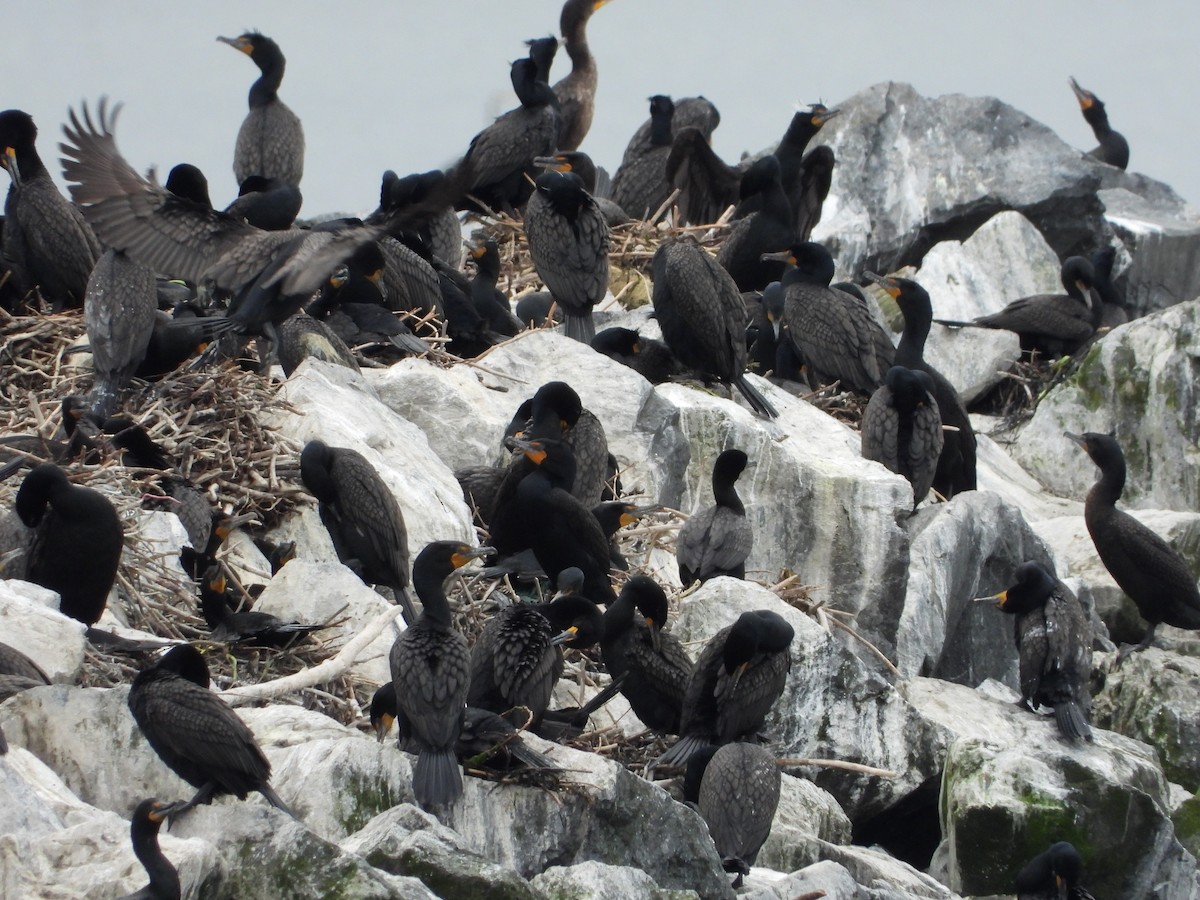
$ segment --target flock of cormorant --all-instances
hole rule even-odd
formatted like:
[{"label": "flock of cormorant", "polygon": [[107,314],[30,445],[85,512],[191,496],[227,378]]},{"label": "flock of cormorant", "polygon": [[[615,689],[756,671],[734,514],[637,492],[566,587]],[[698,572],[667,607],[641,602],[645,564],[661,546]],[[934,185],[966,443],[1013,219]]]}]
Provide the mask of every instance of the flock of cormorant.
[{"label": "flock of cormorant", "polygon": [[[747,377],[748,368],[816,389],[832,384],[870,398],[862,422],[862,452],[911,482],[915,509],[931,491],[946,499],[977,488],[975,436],[955,387],[923,358],[933,314],[929,294],[913,279],[864,273],[897,302],[905,324],[895,347],[857,284],[833,284],[834,260],[812,237],[836,160],[829,147],[808,145],[837,111],[818,104],[795,114],[774,153],[730,166],[707,143],[720,118],[707,99],[655,96],[609,185],[580,147],[591,123],[598,68],[586,41],[587,19],[607,0],[566,0],[560,23],[572,72],[552,86],[547,80],[558,41],[538,38],[510,70],[519,105],[475,136],[450,171],[383,177],[379,208],[367,219],[297,226],[305,143],[300,120],[278,97],[285,61],[278,44],[258,32],[220,40],[248,55],[260,70],[233,156],[241,196],[221,212],[212,207],[202,172],[181,164],[162,187],[123,160],[113,135],[119,106],[71,111],[60,147],[73,203],[59,193],[37,152],[34,121],[18,109],[0,113],[0,161],[11,177],[3,230],[6,307],[12,312],[83,307],[96,381],[89,397],[64,399],[63,438],[52,445],[5,441],[14,452],[5,476],[37,459],[16,494],[15,512],[26,529],[5,570],[58,592],[63,614],[93,626],[104,612],[124,545],[120,518],[104,494],[73,482],[61,465],[115,446],[145,462],[148,439],[134,421],[113,419],[129,382],[236,356],[255,337],[262,372],[278,359],[288,374],[307,356],[356,367],[349,345],[388,345],[401,356],[430,348],[395,313],[433,314],[455,355],[474,356],[526,327],[497,283],[502,269],[496,242],[481,238],[469,252],[478,274],[463,276],[459,209],[519,219],[534,266],[550,297],[532,319],[565,318],[565,331],[658,383],[687,372],[738,389],[755,414],[771,419],[778,412]],[[390,651],[391,678],[371,703],[371,721],[381,739],[397,719],[402,747],[416,754],[412,790],[421,807],[442,810],[463,793],[461,760],[500,754],[505,765],[555,771],[554,762],[521,742],[520,728],[555,737],[577,733],[594,709],[550,710],[552,687],[563,671],[563,648],[596,648],[613,682],[595,704],[620,691],[649,730],[680,737],[654,764],[686,771],[684,797],[699,806],[727,871],[745,874],[766,837],[780,790],[779,769],[757,735],[789,676],[793,628],[773,611],[747,611],[709,640],[694,663],[669,631],[667,594],[647,575],[611,578],[623,564],[613,533],[647,509],[622,501],[602,426],[565,382],[543,385],[517,412],[504,438],[510,463],[456,473],[491,547],[436,540],[410,563],[405,522],[393,494],[363,455],[313,439],[299,456],[300,474],[342,561],[367,583],[391,590],[407,624]],[[138,897],[180,897],[179,877],[156,844],[160,823],[218,795],[258,792],[290,814],[269,783],[272,768],[242,719],[212,692],[204,656],[185,643],[171,648],[132,680],[128,705],[151,748],[197,792],[186,804],[142,800],[132,816],[132,843],[151,880]],[[1064,739],[1089,739],[1091,637],[1079,601],[1050,571],[1027,561],[992,601],[1015,618],[1022,699],[1029,708],[1052,707]],[[1200,593],[1177,552],[1115,505],[1124,486],[1125,462],[1113,436],[1074,436],[1102,472],[1086,501],[1086,522],[1101,560],[1150,625],[1143,640],[1117,657],[1148,646],[1159,623],[1200,629]],[[715,256],[688,236],[661,241],[650,265],[661,343],[627,329],[595,330],[591,311],[608,292],[611,226],[660,214],[674,200],[677,224],[711,224],[732,207],[730,234]],[[1111,252],[1096,262],[1073,256],[1061,267],[1065,294],[1028,297],[966,325],[1016,331],[1025,350],[1054,356],[1078,352],[1123,311],[1111,293]],[[189,563],[214,640],[278,647],[317,627],[238,610],[215,563],[232,522],[178,477],[170,488],[193,543]],[[719,576],[744,578],[754,532],[734,483],[755,461],[731,447],[711,462],[714,504],[693,514],[676,537],[679,574],[684,586]],[[454,625],[444,582],[469,561],[494,553],[508,559],[506,571],[540,572],[558,591],[549,603],[513,603],[491,619],[472,647]],[[1039,890],[1052,878],[1076,887],[1081,861],[1070,845],[1057,844],[1020,872],[1020,890]],[[1102,101],[1070,81],[1100,144],[1095,157],[1124,168],[1129,145],[1109,126]],[[0,644],[0,697],[49,681],[22,653]]]}]

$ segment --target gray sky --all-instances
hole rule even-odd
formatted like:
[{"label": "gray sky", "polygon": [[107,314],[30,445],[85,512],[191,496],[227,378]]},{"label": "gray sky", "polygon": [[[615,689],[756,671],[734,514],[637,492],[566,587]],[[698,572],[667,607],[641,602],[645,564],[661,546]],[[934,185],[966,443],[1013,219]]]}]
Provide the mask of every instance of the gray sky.
[{"label": "gray sky", "polygon": [[[405,173],[447,165],[464,152],[473,134],[513,103],[507,64],[524,53],[523,39],[557,32],[560,0],[447,0],[441,3],[285,0],[206,0],[184,4],[145,0],[108,3],[56,0],[52,5],[24,4],[6,9],[6,74],[2,106],[26,109],[40,126],[39,151],[56,176],[60,125],[69,105],[107,95],[126,104],[116,132],[122,152],[137,169],[157,165],[161,179],[176,162],[191,162],[206,171],[214,203],[221,205],[237,194],[231,170],[234,141],[257,69],[248,58],[214,39],[257,28],[278,41],[289,61],[280,96],[301,116],[307,134],[303,214],[373,209],[383,169]],[[923,94],[994,95],[1052,127],[1065,141],[1086,151],[1096,143],[1066,82],[1071,74],[1106,102],[1111,122],[1131,143],[1131,168],[1164,181],[1200,206],[1200,168],[1196,163],[1200,86],[1194,54],[1200,31],[1200,6],[1184,0],[1122,5],[1068,0],[1005,0],[992,4],[943,0],[914,4],[861,0],[817,4],[791,0],[613,0],[592,18],[588,36],[600,70],[596,119],[583,148],[611,171],[632,131],[646,116],[650,94],[707,95],[722,112],[713,147],[728,161],[777,141],[797,106],[819,99],[831,105],[878,81],[909,81]],[[551,79],[564,75],[570,64],[561,50]]]}]

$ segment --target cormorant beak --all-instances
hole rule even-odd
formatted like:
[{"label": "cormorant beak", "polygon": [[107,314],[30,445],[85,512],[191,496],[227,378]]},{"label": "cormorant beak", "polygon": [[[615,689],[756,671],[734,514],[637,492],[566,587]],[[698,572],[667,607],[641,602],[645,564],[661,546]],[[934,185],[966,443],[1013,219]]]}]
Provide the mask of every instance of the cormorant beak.
[{"label": "cormorant beak", "polygon": [[593,12],[597,10],[608,3],[610,0],[594,0],[592,7]]},{"label": "cormorant beak", "polygon": [[522,437],[517,437],[512,440],[513,446],[517,449],[521,450],[528,459],[539,466],[545,459],[547,455],[540,442],[527,440]]},{"label": "cormorant beak", "polygon": [[1080,105],[1081,110],[1086,110],[1095,104],[1096,98],[1094,94],[1080,87],[1074,78],[1070,76],[1069,83]]},{"label": "cormorant beak", "polygon": [[1086,451],[1088,450],[1088,444],[1087,440],[1084,436],[1065,431],[1063,435]]},{"label": "cormorant beak", "polygon": [[1069,896],[1068,888],[1062,876],[1058,873],[1054,873],[1056,893],[1060,900],[1066,900]]},{"label": "cormorant beak", "polygon": [[573,626],[553,637],[551,643],[554,647],[565,644],[569,642],[575,638],[578,632],[578,626]]},{"label": "cormorant beak", "polygon": [[227,587],[227,582],[223,574],[219,570],[216,576],[209,580],[208,586],[215,594],[224,594]]},{"label": "cormorant beak", "polygon": [[834,117],[838,116],[842,111],[838,109],[823,109],[825,110],[815,111],[812,115],[812,123],[817,126],[821,127]]},{"label": "cormorant beak", "polygon": [[384,270],[381,268],[366,276],[368,281],[378,287]]},{"label": "cormorant beak", "polygon": [[231,46],[249,56],[253,51],[253,46],[247,41],[240,37],[236,38],[231,38],[219,36],[216,39]]},{"label": "cormorant beak", "polygon": [[495,548],[488,546],[483,546],[472,548],[464,546],[451,555],[451,561],[455,568],[460,568],[468,564],[471,560],[484,557],[495,552]]},{"label": "cormorant beak", "polygon": [[253,523],[257,523],[256,517],[252,514],[241,514],[224,520],[217,526],[216,530],[222,541],[226,539],[232,531],[244,524]]},{"label": "cormorant beak", "polygon": [[533,161],[534,165],[544,169],[560,172],[568,172],[572,171],[572,166],[565,160],[561,157],[557,156],[549,157],[535,157]]},{"label": "cormorant beak", "polygon": [[383,743],[392,727],[395,717],[387,713],[382,713],[372,724],[378,742]]},{"label": "cormorant beak", "polygon": [[623,511],[619,520],[621,528],[623,527],[634,524],[642,517],[649,514],[663,509],[663,505],[655,504],[656,505],[638,506],[632,506]]},{"label": "cormorant beak", "polygon": [[470,246],[469,250],[469,254],[472,259],[481,259],[486,252],[486,247],[482,244],[475,244]]},{"label": "cormorant beak", "polygon": [[22,185],[19,167],[17,160],[15,148],[11,147],[5,147],[3,155],[0,159],[0,163],[9,173],[14,187],[19,189]]},{"label": "cormorant beak", "polygon": [[731,676],[732,679],[731,690],[736,689],[741,677],[748,668],[750,662],[743,662],[737,666]]},{"label": "cormorant beak", "polygon": [[901,291],[900,286],[894,277],[884,277],[869,271],[864,271],[863,276],[869,281],[878,285],[890,296],[894,299],[900,295]]},{"label": "cormorant beak", "polygon": [[182,801],[178,801],[173,803],[169,803],[156,802],[146,816],[153,822],[160,823],[167,821],[169,824],[169,818],[172,812],[177,808],[184,805]]},{"label": "cormorant beak", "polygon": [[988,602],[993,604],[999,609],[1003,610],[1008,600],[1008,591],[1006,590],[994,595],[979,598],[975,598],[974,602],[981,603]]},{"label": "cormorant beak", "polygon": [[661,625],[657,624],[652,618],[644,617],[644,620],[649,630],[652,646],[656,653],[661,652]]},{"label": "cormorant beak", "polygon": [[796,265],[796,258],[792,255],[790,250],[785,250],[769,253],[765,253],[760,256],[760,261],[781,261],[790,266]]}]

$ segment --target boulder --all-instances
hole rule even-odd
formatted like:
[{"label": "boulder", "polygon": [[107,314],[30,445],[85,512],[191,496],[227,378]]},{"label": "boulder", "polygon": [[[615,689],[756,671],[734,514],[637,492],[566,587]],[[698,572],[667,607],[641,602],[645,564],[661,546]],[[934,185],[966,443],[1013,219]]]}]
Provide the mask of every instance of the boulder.
[{"label": "boulder", "polygon": [[623,900],[634,897],[650,900],[686,900],[702,896],[691,890],[667,890],[659,888],[653,879],[643,871],[628,866],[610,865],[594,861],[588,861],[568,867],[552,866],[531,880],[532,885],[540,892],[540,896],[555,898],[555,900]]},{"label": "boulder", "polygon": [[86,627],[80,622],[58,612],[59,599],[57,594],[34,584],[22,581],[0,580],[0,641],[19,650],[35,662],[54,681],[73,681],[78,678],[84,661]]},{"label": "boulder", "polygon": [[780,798],[768,837],[760,851],[754,869],[761,867],[784,872],[791,872],[813,863],[824,857],[823,846],[827,844],[840,845],[849,843],[851,836],[851,824],[834,797],[808,780],[783,773]]}]

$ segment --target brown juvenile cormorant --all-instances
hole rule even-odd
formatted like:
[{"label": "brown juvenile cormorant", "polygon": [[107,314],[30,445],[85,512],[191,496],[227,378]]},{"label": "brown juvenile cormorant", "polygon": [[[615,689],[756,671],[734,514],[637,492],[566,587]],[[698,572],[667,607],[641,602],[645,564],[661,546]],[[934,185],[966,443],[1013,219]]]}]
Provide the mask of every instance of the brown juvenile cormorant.
[{"label": "brown juvenile cormorant", "polygon": [[282,179],[252,174],[240,184],[238,197],[223,210],[227,215],[261,229],[271,231],[286,230],[292,227],[302,205],[302,194],[297,186]]},{"label": "brown juvenile cormorant", "polygon": [[109,591],[114,583],[123,545],[123,530],[116,510],[108,499],[93,489],[71,484],[62,470],[51,462],[35,467],[25,478],[15,498],[15,509],[22,522],[34,531],[26,556],[26,579],[58,593],[61,599],[60,608],[63,614],[93,626],[104,612]]},{"label": "brown juvenile cormorant", "polygon": [[6,198],[3,234],[3,259],[12,274],[18,292],[23,298],[36,287],[53,308],[78,307],[84,302],[88,278],[101,252],[99,242],[78,209],[62,196],[38,154],[35,145],[37,130],[31,117],[22,110],[0,111],[0,163],[10,174],[11,184]]},{"label": "brown juvenile cormorant", "polygon": [[1089,152],[1088,156],[1123,170],[1127,168],[1129,157],[1129,147],[1125,137],[1110,127],[1104,103],[1095,94],[1080,87],[1073,77],[1068,80],[1076,96],[1085,119],[1091,127],[1099,143],[1098,147]]},{"label": "brown juvenile cormorant", "polygon": [[1084,257],[1074,256],[1063,262],[1061,269],[1061,281],[1067,293],[1035,295],[1014,300],[998,312],[966,322],[937,320],[942,324],[953,326],[975,326],[1013,331],[1019,335],[1022,350],[1029,352],[1035,351],[1052,359],[1076,352],[1089,340],[1101,324],[1104,311],[1099,298],[1093,291],[1095,276],[1092,263]]},{"label": "brown juvenile cormorant", "polygon": [[[521,329],[521,323],[514,315],[506,297],[497,286],[501,268],[501,262],[498,247],[495,241],[486,239],[476,242],[469,253],[476,265],[476,274],[471,283],[471,298],[476,310],[492,331],[507,337],[515,336]],[[526,216],[528,221],[529,209],[527,205]]]},{"label": "brown juvenile cormorant", "polygon": [[736,386],[756,413],[770,417],[778,416],[777,411],[746,378],[745,307],[734,280],[715,260],[691,238],[673,238],[662,242],[652,259],[653,303],[665,342],[682,363],[710,377]]},{"label": "brown juvenile cormorant", "polygon": [[198,790],[191,800],[172,809],[173,817],[197,805],[210,803],[213,797],[229,793],[243,800],[252,790],[261,793],[274,807],[293,815],[269,784],[271,766],[250,730],[235,712],[209,689],[210,677],[204,657],[190,644],[176,645],[134,678],[127,703],[141,731],[165,765]]},{"label": "brown juvenile cormorant", "polygon": [[90,275],[84,304],[86,329],[95,371],[95,382],[91,394],[91,412],[102,419],[110,415],[115,407],[119,393],[131,380],[143,362],[154,329],[157,307],[157,293],[155,275],[151,270],[130,259],[125,253],[110,249],[99,258]]},{"label": "brown juvenile cormorant", "polygon": [[1016,878],[1015,884],[1018,900],[1095,900],[1092,894],[1080,885],[1083,868],[1082,858],[1071,843],[1063,841],[1054,844],[1047,850],[1035,857],[1021,869]]},{"label": "brown juvenile cormorant", "polygon": [[557,148],[567,151],[575,150],[581,145],[591,126],[598,75],[596,63],[587,44],[586,26],[591,15],[609,0],[566,0],[561,10],[560,27],[566,51],[572,62],[571,72],[555,84],[553,89],[560,107],[561,122],[558,134]]},{"label": "brown juvenile cormorant", "polygon": [[1150,625],[1139,644],[1123,647],[1116,658],[1118,664],[1130,653],[1146,649],[1153,640],[1157,626],[1161,623],[1184,629],[1200,629],[1200,595],[1194,578],[1180,554],[1158,535],[1115,505],[1122,495],[1126,476],[1126,464],[1121,448],[1113,435],[1088,432],[1082,435],[1066,434],[1068,438],[1081,446],[1100,470],[1100,478],[1089,491],[1085,503],[1085,522],[1102,563],[1119,586],[1135,603],[1141,615]]},{"label": "brown juvenile cormorant", "polygon": [[926,372],[894,365],[888,372],[884,384],[873,393],[863,415],[861,426],[861,450],[863,458],[880,462],[891,471],[904,477],[912,486],[915,508],[926,496],[933,482],[944,440],[941,415],[934,394],[935,388],[932,378]]},{"label": "brown juvenile cormorant", "polygon": [[895,354],[894,364],[927,373],[934,382],[933,393],[944,428],[943,443],[932,485],[933,489],[947,499],[963,491],[975,490],[977,486],[976,464],[977,442],[969,417],[960,396],[949,380],[924,360],[924,348],[932,322],[932,305],[927,291],[914,280],[894,277],[881,278],[871,273],[865,273],[867,278],[879,284],[896,300],[905,322],[904,330]]},{"label": "brown juvenile cormorant", "polygon": [[205,572],[200,584],[201,612],[211,631],[211,640],[222,643],[251,645],[259,647],[282,648],[296,641],[299,636],[322,629],[323,625],[312,625],[285,621],[271,614],[251,610],[237,611],[238,602],[229,596],[227,583],[222,568],[215,564]]},{"label": "brown juvenile cormorant", "polygon": [[461,730],[471,671],[470,653],[465,637],[454,629],[443,583],[457,569],[492,550],[488,547],[474,548],[456,541],[432,542],[419,553],[414,565],[413,584],[423,607],[420,617],[396,639],[390,653],[390,665],[398,709],[410,725],[412,742],[418,755],[413,771],[413,793],[419,805],[426,810],[451,804],[462,794],[461,771],[454,752]]},{"label": "brown juvenile cormorant", "polygon": [[685,698],[681,718],[681,739],[656,761],[655,765],[683,765],[693,754],[707,744],[721,745],[742,739],[753,741],[769,710],[782,693],[791,667],[790,646],[795,633],[793,627],[778,614],[767,610],[743,612],[735,623],[721,630],[708,641],[694,667]]},{"label": "brown juvenile cormorant", "polygon": [[1092,644],[1090,630],[1081,605],[1073,593],[1039,563],[1027,560],[1016,569],[1014,585],[992,598],[1000,610],[1015,616],[1014,636],[1019,656],[1019,673],[1023,706],[1034,712],[1043,705],[1052,707],[1059,730],[1067,740],[1092,740],[1088,717],[1090,705],[1089,679],[1091,674]]},{"label": "brown juvenile cormorant", "polygon": [[285,376],[289,377],[306,358],[314,358],[346,367],[360,372],[359,364],[347,344],[325,323],[301,311],[285,320],[278,328],[280,343],[278,349],[278,357]]},{"label": "brown juvenile cormorant", "polygon": [[33,660],[20,651],[4,643],[0,643],[0,702],[21,691],[34,687],[42,686],[50,683],[49,677]]},{"label": "brown juvenile cormorant", "polygon": [[409,550],[405,520],[395,497],[374,468],[359,452],[348,448],[331,447],[318,439],[305,444],[300,457],[301,480],[318,501],[321,520],[329,532],[340,560],[358,574],[365,583],[383,585],[391,588],[408,624],[413,624],[416,616],[408,590],[410,582]]},{"label": "brown juvenile cormorant", "polygon": [[661,341],[641,336],[636,330],[619,327],[610,327],[596,334],[591,341],[591,348],[636,371],[653,384],[658,384],[668,381],[672,376],[681,373],[681,366],[668,346]]},{"label": "brown juvenile cormorant", "polygon": [[807,379],[813,390],[838,380],[843,389],[870,395],[881,383],[893,362],[895,351],[887,334],[861,299],[829,286],[834,273],[833,259],[826,248],[814,242],[802,242],[774,256],[789,264],[783,276],[784,296],[783,333],[787,334],[804,365]]},{"label": "brown juvenile cormorant", "polygon": [[537,64],[529,58],[522,58],[512,64],[511,81],[521,105],[504,114],[473,138],[465,155],[451,174],[460,196],[454,205],[459,209],[478,209],[478,201],[495,211],[512,215],[529,195],[526,173],[536,157],[552,154],[556,148],[559,118],[553,91],[547,83],[537,79]]},{"label": "brown juvenile cormorant", "polygon": [[596,335],[591,310],[607,294],[609,278],[609,231],[604,216],[584,188],[581,178],[572,172],[549,170],[537,176],[535,190],[526,207],[523,225],[528,239],[530,254],[538,274],[565,314],[567,337],[587,343]]},{"label": "brown juvenile cormorant", "polygon": [[782,186],[780,163],[774,155],[767,155],[754,162],[742,177],[739,188],[739,209],[743,202],[752,201],[755,209],[737,222],[718,252],[716,259],[730,274],[741,291],[763,290],[769,283],[782,279],[784,263],[776,257],[765,256],[782,250],[794,244],[794,231],[791,207]]},{"label": "brown juvenile cormorant", "polygon": [[248,55],[262,73],[252,86],[249,93],[249,111],[239,130],[233,164],[235,178],[239,185],[252,175],[276,178],[290,185],[299,185],[303,172],[305,143],[302,125],[295,113],[278,98],[278,90],[284,74],[285,57],[275,41],[257,32],[249,32],[235,38],[217,37],[218,41],[225,43]]},{"label": "brown juvenile cormorant", "polygon": [[745,452],[737,449],[727,449],[720,453],[713,464],[712,481],[714,504],[694,513],[679,530],[676,543],[676,553],[681,581],[686,587],[697,580],[703,582],[718,575],[745,579],[745,564],[753,545],[753,530],[745,514],[745,509],[734,484],[747,466],[748,458]]},{"label": "brown juvenile cormorant", "polygon": [[127,895],[119,900],[181,900],[181,885],[177,869],[163,854],[159,845],[159,833],[161,825],[176,811],[177,804],[167,804],[155,799],[147,799],[140,802],[132,814],[130,831],[133,851],[149,877],[149,883],[137,892]]},{"label": "brown juvenile cormorant", "polygon": [[[659,734],[679,734],[682,708],[694,665],[677,637],[662,630],[667,623],[668,603],[662,587],[645,575],[635,575],[626,582],[616,600],[604,613],[604,634],[600,643],[603,662],[614,682],[620,682],[620,690],[641,722]],[[641,622],[635,615],[635,610],[641,614]]]},{"label": "brown juvenile cormorant", "polygon": [[666,163],[671,152],[675,106],[670,97],[656,95],[650,98],[651,127],[647,145],[632,154],[628,150],[612,181],[610,197],[619,207],[635,218],[644,219],[656,212],[673,191],[666,175]]},{"label": "brown juvenile cormorant", "polygon": [[769,834],[781,792],[782,776],[773,755],[757,744],[735,742],[719,747],[712,746],[704,748],[689,759],[684,782],[684,800],[695,803],[708,828],[725,871],[737,874],[732,887],[740,888]]}]

